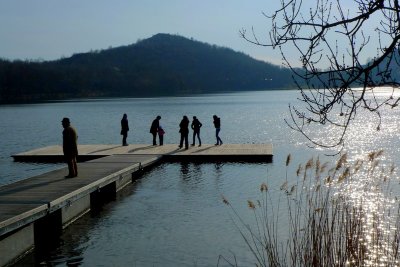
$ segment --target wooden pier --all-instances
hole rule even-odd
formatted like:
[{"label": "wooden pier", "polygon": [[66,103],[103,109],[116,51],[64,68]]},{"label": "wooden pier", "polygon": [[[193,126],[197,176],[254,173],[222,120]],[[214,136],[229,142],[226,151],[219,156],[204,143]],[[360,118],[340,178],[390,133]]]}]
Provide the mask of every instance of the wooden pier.
[{"label": "wooden pier", "polygon": [[[221,161],[268,162],[272,161],[272,144],[226,144],[219,146],[205,144],[200,147],[196,146],[190,146],[188,150],[181,149],[175,144],[171,144],[160,146],[144,145],[136,144],[127,146],[113,145],[79,145],[79,152],[78,161],[82,162],[107,156],[119,154],[140,155],[155,155],[162,156],[164,160],[171,161],[180,161],[184,160],[193,161]],[[15,161],[28,162],[63,162],[62,146],[49,146],[18,154],[12,156]]]},{"label": "wooden pier", "polygon": [[[142,170],[164,161],[195,161],[199,162],[210,161],[219,162],[228,161],[251,162],[272,162],[272,144],[225,144],[221,146],[207,145],[191,147],[187,150],[181,149],[176,145],[153,146],[136,144],[127,146],[111,145],[79,145],[78,177],[72,178],[65,178],[67,171],[66,167],[0,187],[0,266],[4,266],[13,262],[21,255],[43,242],[43,236],[57,235],[66,226],[94,207],[103,203],[104,199],[114,198],[117,191],[136,180],[140,175]],[[17,154],[12,156],[15,161],[44,162],[61,162],[63,159],[61,146],[51,146]]]}]

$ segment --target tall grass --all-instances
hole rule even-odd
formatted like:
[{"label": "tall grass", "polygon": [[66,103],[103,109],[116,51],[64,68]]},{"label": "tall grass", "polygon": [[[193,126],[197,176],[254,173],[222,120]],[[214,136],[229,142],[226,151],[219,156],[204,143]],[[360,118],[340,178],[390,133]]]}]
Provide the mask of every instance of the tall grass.
[{"label": "tall grass", "polygon": [[[252,215],[251,223],[244,219],[230,203],[227,199],[223,198],[223,202],[231,208],[233,221],[254,257],[255,266],[400,266],[399,257],[400,227],[399,205],[396,198],[391,190],[394,184],[395,178],[393,166],[386,167],[380,162],[383,152],[379,151],[368,154],[365,159],[349,163],[346,155],[341,156],[335,164],[321,163],[319,159],[311,159],[298,167],[296,173],[291,178],[288,173],[291,159],[289,155],[286,161],[286,170],[283,184],[278,188],[270,188],[264,182],[260,187],[260,196],[255,200],[248,200],[247,204]],[[232,266],[237,266],[236,260],[222,259]],[[280,199],[277,203],[276,198]]]}]

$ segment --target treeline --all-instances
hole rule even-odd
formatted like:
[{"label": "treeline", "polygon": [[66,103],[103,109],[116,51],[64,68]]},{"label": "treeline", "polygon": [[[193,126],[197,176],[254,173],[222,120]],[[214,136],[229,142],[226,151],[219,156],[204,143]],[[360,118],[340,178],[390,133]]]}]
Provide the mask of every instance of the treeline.
[{"label": "treeline", "polygon": [[127,97],[162,96],[188,94],[213,93],[227,91],[262,90],[289,88],[294,87],[290,70],[254,59],[242,53],[236,52],[230,49],[207,44],[179,36],[166,34],[158,34],[150,38],[143,40],[131,45],[99,51],[77,54],[69,58],[45,62],[14,61],[0,60],[0,103],[15,103],[90,97]]}]

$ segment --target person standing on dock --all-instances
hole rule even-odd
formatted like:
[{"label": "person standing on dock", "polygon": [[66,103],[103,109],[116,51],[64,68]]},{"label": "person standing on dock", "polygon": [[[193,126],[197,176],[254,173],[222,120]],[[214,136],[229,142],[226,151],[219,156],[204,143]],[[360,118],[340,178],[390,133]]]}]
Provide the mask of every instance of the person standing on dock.
[{"label": "person standing on dock", "polygon": [[202,123],[198,120],[196,116],[193,116],[193,120],[191,126],[191,127],[193,131],[193,139],[192,146],[195,146],[195,140],[196,136],[197,136],[199,143],[199,147],[201,146],[200,129],[202,127]]},{"label": "person standing on dock", "polygon": [[67,178],[71,178],[76,177],[78,176],[77,163],[77,157],[78,153],[77,144],[77,138],[78,138],[76,130],[70,125],[70,121],[69,118],[63,118],[62,123],[63,129],[64,127],[63,134],[63,151],[65,159],[68,165],[69,173],[66,177]]},{"label": "person standing on dock", "polygon": [[216,137],[217,143],[214,145],[222,145],[223,143],[220,137],[219,138],[219,134],[221,129],[221,123],[220,119],[217,115],[213,115],[213,121],[216,131]]},{"label": "person standing on dock", "polygon": [[163,146],[163,139],[165,132],[162,126],[161,127],[161,123],[158,128],[159,144],[161,146]]},{"label": "person standing on dock", "polygon": [[153,136],[153,144],[154,146],[157,145],[156,139],[159,127],[159,122],[161,118],[161,116],[157,116],[153,121],[151,125],[150,132]]},{"label": "person standing on dock", "polygon": [[128,146],[127,141],[126,142],[127,138],[129,129],[129,125],[127,117],[127,114],[123,114],[123,116],[121,120],[121,135],[123,136],[122,143],[123,146]]},{"label": "person standing on dock", "polygon": [[181,121],[179,125],[180,129],[179,131],[180,133],[180,143],[179,148],[182,148],[183,146],[183,142],[185,142],[185,149],[188,149],[189,145],[188,139],[189,131],[189,122],[190,122],[187,116],[185,115]]}]

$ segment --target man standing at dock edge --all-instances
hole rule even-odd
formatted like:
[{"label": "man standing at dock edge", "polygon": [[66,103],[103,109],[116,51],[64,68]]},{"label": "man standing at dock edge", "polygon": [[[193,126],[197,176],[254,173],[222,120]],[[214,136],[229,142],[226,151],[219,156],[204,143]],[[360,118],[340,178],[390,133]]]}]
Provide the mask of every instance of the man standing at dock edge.
[{"label": "man standing at dock edge", "polygon": [[129,125],[126,112],[125,114],[124,112],[123,117],[121,120],[121,135],[123,136],[122,143],[123,146],[128,146],[127,139],[127,137],[129,129]]},{"label": "man standing at dock edge", "polygon": [[70,121],[69,118],[63,118],[62,123],[63,129],[64,127],[63,134],[63,151],[65,159],[68,165],[69,173],[66,177],[67,178],[71,178],[76,177],[78,176],[77,167],[77,157],[78,153],[77,144],[77,139],[78,137],[75,129],[70,125]]}]

